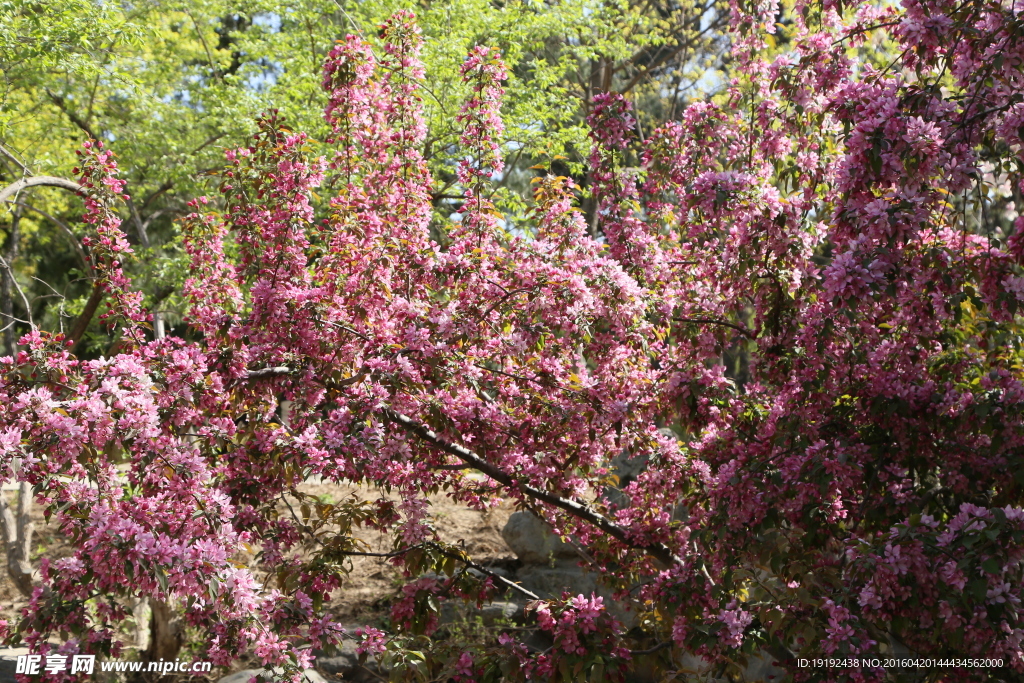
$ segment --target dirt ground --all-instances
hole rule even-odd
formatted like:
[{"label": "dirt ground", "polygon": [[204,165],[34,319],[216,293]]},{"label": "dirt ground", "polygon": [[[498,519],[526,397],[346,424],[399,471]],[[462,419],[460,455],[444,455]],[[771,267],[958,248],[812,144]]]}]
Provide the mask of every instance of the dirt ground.
[{"label": "dirt ground", "polygon": [[[481,512],[453,502],[442,493],[430,499],[430,514],[440,539],[445,542],[461,544],[480,565],[506,565],[515,559],[499,533],[515,508],[509,503]],[[400,577],[399,571],[384,559],[371,557],[352,557],[352,573],[347,576],[341,589],[334,593],[328,609],[342,622],[348,624],[373,624],[385,613],[387,600],[395,593]],[[54,522],[46,523],[39,506],[33,506],[34,535],[33,540],[33,566],[38,568],[40,559],[44,557],[54,560],[71,554],[72,549],[58,533]],[[381,496],[379,491],[366,487],[308,483],[300,487],[301,492],[319,497],[325,502],[339,502],[351,496],[364,500],[375,500]],[[0,618],[16,621],[27,602],[14,585],[7,574],[4,562],[0,562]],[[391,551],[391,538],[366,529],[355,532],[375,553]],[[4,491],[12,508],[16,505],[17,491]]]},{"label": "dirt ground", "polygon": [[[513,505],[507,501],[498,507],[481,512],[453,502],[446,495],[438,494],[430,498],[430,517],[441,541],[460,544],[476,562],[484,566],[504,565],[516,560],[499,533],[514,510]],[[352,573],[346,577],[343,587],[332,595],[330,610],[343,623],[373,622],[382,614],[382,601],[394,594],[401,576],[399,570],[385,559],[373,557],[351,557]],[[324,484],[306,484],[299,488],[304,493],[327,498],[329,502],[338,502],[352,495],[361,500],[375,500],[382,496],[379,491],[365,487]],[[390,537],[370,530],[360,530],[355,535],[367,543],[370,552],[387,552],[392,549]],[[383,495],[386,499],[398,500],[394,495]]]}]

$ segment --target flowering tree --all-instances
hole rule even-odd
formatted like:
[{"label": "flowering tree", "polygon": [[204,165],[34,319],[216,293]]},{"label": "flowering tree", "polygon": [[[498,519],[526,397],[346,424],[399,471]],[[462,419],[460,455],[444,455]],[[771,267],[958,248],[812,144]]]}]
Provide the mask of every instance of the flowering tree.
[{"label": "flowering tree", "polygon": [[[639,140],[626,100],[612,93],[599,97],[591,114],[601,239],[590,238],[566,178],[539,177],[532,222],[513,231],[488,200],[488,181],[501,167],[501,60],[494,50],[477,48],[462,67],[475,95],[463,107],[459,179],[467,188],[460,220],[430,240],[430,176],[421,155],[419,36],[410,15],[399,14],[383,28],[380,52],[352,36],[331,51],[324,73],[334,156],[313,159],[303,137],[269,114],[249,147],[230,151],[221,204],[200,198],[183,226],[194,273],[186,288],[195,339],[148,339],[145,313],[120,268],[128,250],[111,207],[122,191],[111,153],[95,143],[83,150],[82,181],[94,235],[87,246],[123,335],[117,355],[89,362],[74,358],[60,336],[33,331],[19,357],[0,359],[0,452],[77,546],[75,556],[42,567],[43,581],[12,638],[44,650],[52,633],[68,633],[61,652],[116,653],[128,598],[143,595],[184,603],[187,619],[210,634],[209,657],[221,664],[250,648],[269,665],[308,666],[306,643],[327,647],[345,635],[324,609],[358,546],[350,531],[361,524],[388,532],[409,580],[392,609],[393,630],[362,629],[361,648],[386,656],[398,678],[471,680],[616,680],[639,652],[655,654],[669,671],[685,650],[724,667],[766,652],[796,680],[884,680],[883,668],[799,669],[796,657],[904,652],[1000,657],[1009,671],[1024,671],[1020,602],[1024,540],[1019,302],[1024,298],[1024,220],[988,215],[1000,182],[1018,183],[1024,125],[1024,35],[1019,7],[1008,2],[907,0],[902,7],[797,3],[778,37],[774,2],[734,3],[735,57],[742,70],[724,102],[694,102],[681,118]],[[637,618],[628,631],[595,595],[533,602],[537,628],[553,645],[537,652],[512,634],[474,644],[433,641],[439,599],[483,600],[506,587],[498,577],[474,578],[472,557],[434,537],[426,496],[441,491],[472,507],[510,496],[577,540]],[[296,487],[311,476],[389,487],[402,501],[328,505],[305,499]],[[648,464],[617,496],[608,497],[609,463],[624,454]],[[252,546],[273,573],[266,583],[235,558]],[[951,667],[940,672],[957,680],[991,680],[992,672]],[[293,515],[281,514],[283,497],[301,503]],[[871,61],[883,46],[892,62]]]}]

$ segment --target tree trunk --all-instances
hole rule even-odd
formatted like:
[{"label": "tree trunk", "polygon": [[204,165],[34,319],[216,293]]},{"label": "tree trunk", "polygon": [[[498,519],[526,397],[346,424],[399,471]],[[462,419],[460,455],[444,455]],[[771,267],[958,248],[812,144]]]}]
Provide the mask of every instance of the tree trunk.
[{"label": "tree trunk", "polygon": [[152,617],[152,611],[150,608],[149,598],[145,597],[139,597],[132,601],[132,611],[135,622],[135,648],[140,654],[149,651],[151,645],[150,634],[150,621]]},{"label": "tree trunk", "polygon": [[34,528],[31,519],[32,490],[28,482],[20,482],[16,519],[6,499],[6,494],[0,493],[0,529],[3,533],[7,556],[7,565],[9,574],[14,584],[23,595],[30,598],[33,588],[33,572],[30,560],[32,537]]},{"label": "tree trunk", "polygon": [[[168,660],[175,660],[184,642],[184,624],[182,618],[167,602],[143,597],[138,600],[133,609],[136,620],[136,640],[139,651],[145,653],[149,661]],[[158,340],[164,336],[162,321],[158,316],[154,318],[154,336]]]},{"label": "tree trunk", "polygon": [[0,269],[0,327],[3,331],[4,354],[14,357],[17,352],[17,334],[14,326],[13,299],[14,294],[13,265],[19,251],[21,207],[15,207],[12,212],[13,216],[7,242],[4,246],[3,258],[8,267]]},{"label": "tree trunk", "polygon": [[150,604],[152,612],[150,640],[149,647],[146,653],[148,661],[173,660],[177,658],[184,641],[184,625],[180,616],[176,614],[169,604],[161,600],[151,599]]}]

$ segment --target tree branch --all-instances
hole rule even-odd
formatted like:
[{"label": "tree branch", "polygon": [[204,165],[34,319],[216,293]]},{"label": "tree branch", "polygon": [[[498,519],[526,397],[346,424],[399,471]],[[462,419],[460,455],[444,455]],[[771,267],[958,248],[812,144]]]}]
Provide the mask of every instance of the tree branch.
[{"label": "tree branch", "polygon": [[95,140],[100,139],[92,130],[88,124],[69,109],[67,108],[64,98],[58,95],[47,88],[45,91],[51,100],[67,117],[74,125],[84,132],[91,139]]},{"label": "tree branch", "polygon": [[83,191],[83,187],[76,182],[62,178],[51,176],[32,176],[34,177],[24,178],[13,183],[0,191],[0,203],[8,201],[10,197],[25,189],[38,186],[47,186],[56,187],[79,193]]},{"label": "tree branch", "polygon": [[[425,426],[398,412],[385,408],[381,412],[384,418],[404,430],[420,438],[439,450],[454,456],[468,465],[511,489],[520,492],[533,499],[549,504],[597,527],[626,546],[643,551],[666,567],[681,563],[681,559],[675,556],[669,548],[663,544],[640,545],[631,539],[625,529],[615,524],[586,505],[539,489],[518,480],[464,447],[447,441]],[[277,366],[248,371],[246,379],[290,374],[294,370],[286,366]]]},{"label": "tree branch", "polygon": [[640,656],[652,654],[664,649],[671,647],[674,645],[673,641],[664,641],[653,647],[645,650],[630,650],[630,654],[633,656]]},{"label": "tree branch", "polygon": [[709,318],[674,318],[676,322],[700,324],[711,324],[723,326],[738,331],[746,337],[750,339],[756,339],[756,335],[751,331],[744,327],[727,321]]},{"label": "tree branch", "polygon": [[286,366],[277,366],[271,367],[248,371],[246,375],[247,379],[254,379],[263,377],[289,374],[294,371]]},{"label": "tree branch", "polygon": [[610,536],[630,547],[642,550],[667,567],[681,562],[668,547],[660,543],[642,546],[630,539],[626,531],[589,507],[574,500],[563,498],[520,481],[485,460],[475,453],[462,446],[448,442],[425,426],[398,412],[388,409],[383,409],[382,414],[390,422],[425,441],[437,449],[454,456],[486,475],[511,489],[516,490],[530,497],[560,509],[600,529]]},{"label": "tree branch", "polygon": [[104,290],[104,286],[101,282],[97,281],[94,286],[91,294],[82,312],[77,319],[74,327],[67,338],[71,343],[72,352],[84,334],[100,303],[103,297]]},{"label": "tree branch", "polygon": [[146,249],[150,249],[150,243],[146,227],[141,218],[130,195],[126,195],[126,202],[140,242],[141,246]]},{"label": "tree branch", "polygon": [[34,328],[31,309],[29,302],[25,294],[20,285],[17,281],[12,266],[0,255],[0,266],[5,270],[5,275],[9,280],[10,284],[18,293],[26,310],[26,315],[29,325]]},{"label": "tree branch", "polygon": [[541,598],[532,592],[516,583],[466,558],[450,552],[436,543],[428,542],[425,544],[432,547],[440,553],[445,556],[463,563],[468,567],[476,570],[498,581],[504,586],[518,592],[531,600],[541,600]]},{"label": "tree branch", "polygon": [[173,182],[167,181],[160,186],[147,197],[142,202],[140,210],[145,211],[153,201],[155,201],[160,196],[173,188]]}]

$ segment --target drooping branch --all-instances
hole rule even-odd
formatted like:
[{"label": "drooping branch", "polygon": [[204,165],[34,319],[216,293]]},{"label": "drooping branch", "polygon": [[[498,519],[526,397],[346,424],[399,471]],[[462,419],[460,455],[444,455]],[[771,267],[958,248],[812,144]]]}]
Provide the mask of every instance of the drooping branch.
[{"label": "drooping branch", "polygon": [[462,446],[448,442],[427,427],[400,413],[385,408],[382,413],[387,420],[406,431],[418,437],[432,446],[459,459],[508,488],[518,491],[531,498],[560,509],[579,519],[586,521],[627,546],[644,551],[665,566],[670,566],[681,563],[680,558],[676,557],[668,547],[663,544],[640,545],[631,539],[625,529],[615,524],[586,505],[570,499],[563,498],[520,481],[488,462],[478,455]]},{"label": "drooping branch", "polygon": [[[661,543],[641,545],[631,539],[625,529],[615,524],[586,505],[577,501],[563,498],[520,481],[485,460],[477,454],[462,446],[448,442],[427,427],[400,413],[386,408],[380,412],[388,421],[425,441],[437,449],[454,456],[475,469],[513,490],[518,491],[531,498],[560,509],[579,519],[588,522],[629,547],[644,551],[666,567],[683,562],[668,547]],[[246,375],[247,380],[291,374],[293,370],[286,366],[275,366],[249,371]]]}]

